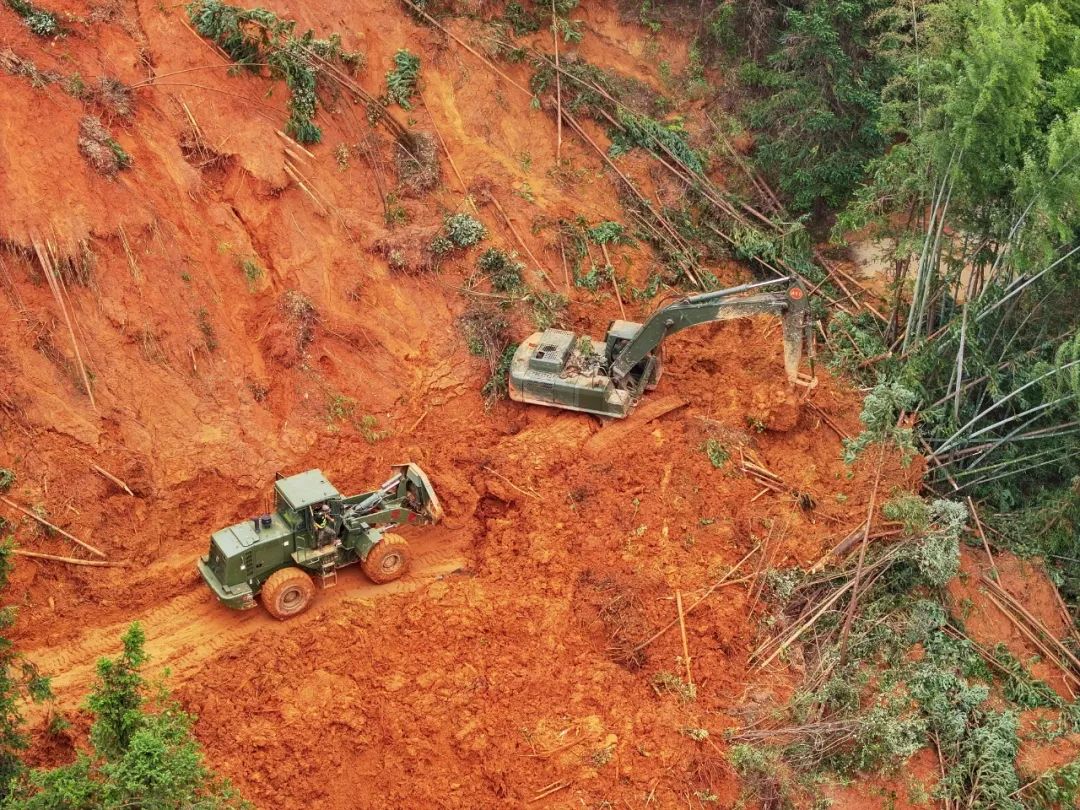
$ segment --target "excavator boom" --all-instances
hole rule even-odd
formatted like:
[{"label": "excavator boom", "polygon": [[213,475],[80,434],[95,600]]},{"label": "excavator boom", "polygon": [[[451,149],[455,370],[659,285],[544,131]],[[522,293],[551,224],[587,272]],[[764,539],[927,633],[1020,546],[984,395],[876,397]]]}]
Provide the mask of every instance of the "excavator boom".
[{"label": "excavator boom", "polygon": [[654,312],[643,324],[625,321],[613,321],[603,342],[553,328],[533,335],[520,345],[511,363],[509,389],[512,400],[584,411],[605,416],[624,417],[632,410],[645,390],[656,386],[662,371],[660,347],[668,335],[696,325],[763,314],[774,314],[782,319],[785,369],[790,382],[796,381],[804,343],[809,341],[807,296],[801,285],[791,278],[782,278],[682,298]]}]

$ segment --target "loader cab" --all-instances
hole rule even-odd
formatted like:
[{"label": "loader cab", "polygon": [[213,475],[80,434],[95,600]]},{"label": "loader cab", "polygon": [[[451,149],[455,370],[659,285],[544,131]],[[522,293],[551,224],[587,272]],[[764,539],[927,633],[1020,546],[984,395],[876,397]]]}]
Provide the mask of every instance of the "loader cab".
[{"label": "loader cab", "polygon": [[342,496],[326,478],[320,470],[310,470],[303,473],[278,480],[275,484],[275,495],[276,509],[283,519],[296,533],[311,536],[313,531],[313,508],[325,503],[330,506],[331,513],[335,520],[340,519],[343,509]]}]

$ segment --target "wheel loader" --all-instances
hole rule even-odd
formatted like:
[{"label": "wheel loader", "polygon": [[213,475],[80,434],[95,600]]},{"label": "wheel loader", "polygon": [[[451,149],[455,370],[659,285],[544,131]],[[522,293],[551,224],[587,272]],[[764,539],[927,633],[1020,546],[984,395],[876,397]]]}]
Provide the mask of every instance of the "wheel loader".
[{"label": "wheel loader", "polygon": [[336,585],[338,569],[358,562],[369,579],[379,585],[397,579],[406,571],[410,560],[406,539],[388,530],[398,526],[433,524],[442,519],[442,507],[426,475],[417,464],[393,465],[395,474],[375,490],[344,498],[317,468],[275,481],[273,511],[212,533],[208,553],[197,562],[198,571],[219,600],[232,609],[254,608],[256,595],[272,616],[282,621],[306,610],[316,593],[315,577],[324,589]]},{"label": "wheel loader", "polygon": [[624,418],[631,413],[645,391],[655,388],[662,374],[661,344],[670,334],[695,325],[762,314],[778,315],[782,322],[785,369],[790,382],[796,380],[804,346],[812,345],[806,293],[799,281],[789,277],[685,297],[655,311],[644,324],[620,320],[612,321],[603,342],[554,328],[535,333],[520,344],[511,361],[508,386],[510,398],[515,401],[581,411],[605,417]]}]

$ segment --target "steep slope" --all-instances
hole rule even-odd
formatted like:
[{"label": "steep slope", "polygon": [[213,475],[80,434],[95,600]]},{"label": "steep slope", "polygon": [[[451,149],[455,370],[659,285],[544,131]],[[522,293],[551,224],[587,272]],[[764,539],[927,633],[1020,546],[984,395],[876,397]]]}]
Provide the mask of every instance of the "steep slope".
[{"label": "steep slope", "polygon": [[[743,586],[721,589],[687,620],[697,699],[689,704],[650,685],[681,669],[678,633],[633,649],[675,617],[674,588],[693,599],[767,537],[777,548],[771,564],[811,563],[864,519],[871,471],[841,465],[839,434],[800,402],[808,395],[845,433],[857,433],[858,395],[821,372],[815,390],[788,390],[774,322],[747,321],[683,333],[669,343],[666,375],[655,395],[689,403],[659,418],[606,427],[588,416],[483,401],[484,364],[469,355],[459,325],[474,255],[454,255],[436,272],[395,272],[376,246],[380,239],[430,239],[446,212],[465,210],[464,181],[497,245],[517,250],[517,240],[483,192],[491,191],[560,291],[564,287],[559,245],[544,224],[562,218],[621,219],[616,187],[591,149],[567,135],[556,167],[554,120],[436,30],[420,26],[394,2],[276,4],[273,10],[367,55],[356,81],[377,96],[394,51],[406,46],[423,57],[423,104],[398,117],[445,140],[440,189],[399,202],[410,222],[387,227],[383,196],[393,184],[394,145],[344,96],[317,117],[325,140],[307,152],[282,136],[285,87],[266,78],[230,74],[226,60],[188,27],[182,7],[144,1],[96,6],[65,2],[67,36],[38,40],[8,9],[0,9],[0,50],[20,60],[0,74],[5,111],[0,121],[0,312],[0,464],[19,474],[12,496],[127,566],[95,570],[21,558],[7,598],[20,605],[17,644],[54,676],[60,707],[74,712],[97,657],[110,651],[127,621],[144,621],[156,671],[169,667],[211,761],[260,807],[466,807],[522,804],[550,789],[549,807],[624,801],[678,807],[699,792],[730,806],[739,790],[716,737],[696,742],[681,730],[732,726],[747,687],[746,660],[755,619]],[[377,589],[351,571],[302,618],[280,625],[259,611],[236,615],[218,606],[193,571],[211,530],[259,511],[275,474],[319,466],[347,492],[384,479],[388,463],[415,460],[429,471],[449,514],[443,527],[412,535],[421,555],[407,580]],[[655,61],[611,8],[588,3],[583,55],[655,84]],[[761,489],[733,468],[714,469],[701,445],[712,436],[751,449],[794,491],[812,496],[816,509]],[[132,164],[106,177],[80,154],[80,121],[99,115]],[[567,322],[597,334],[620,310],[613,296],[574,291]],[[639,246],[618,248],[613,259],[632,283],[642,287],[656,260]],[[73,554],[69,543],[20,520],[14,529],[20,546],[49,553]],[[45,278],[36,247],[59,260],[73,329]],[[920,470],[889,460],[881,489],[914,486]],[[667,193],[642,157],[621,164],[645,185]],[[457,35],[480,44],[480,22],[454,21]],[[664,59],[679,67],[686,48],[661,38]],[[71,335],[92,377],[93,404],[85,391]],[[91,469],[93,463],[126,481],[132,497]],[[65,755],[42,737],[36,756],[44,761]],[[101,77],[115,78],[131,91],[98,90]],[[518,337],[534,329],[519,311],[512,324]],[[712,269],[725,281],[742,277],[731,265]],[[528,80],[525,66],[507,66],[518,83]],[[651,305],[629,303],[632,317]]]}]

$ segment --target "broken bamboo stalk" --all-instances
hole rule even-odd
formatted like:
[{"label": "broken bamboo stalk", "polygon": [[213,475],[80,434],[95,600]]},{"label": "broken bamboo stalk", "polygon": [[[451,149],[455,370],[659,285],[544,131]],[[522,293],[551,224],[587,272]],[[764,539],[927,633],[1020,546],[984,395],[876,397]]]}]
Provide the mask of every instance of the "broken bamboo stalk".
[{"label": "broken bamboo stalk", "polygon": [[562,135],[562,108],[561,77],[558,21],[555,0],[551,0],[552,16],[552,27],[556,73],[557,137],[557,143],[556,160],[557,164],[561,164]]},{"label": "broken bamboo stalk", "polygon": [[827,414],[818,406],[814,403],[809,401],[805,404],[821,418],[823,422],[835,432],[843,439],[850,439],[850,435],[844,431],[833,421],[831,417]]},{"label": "broken bamboo stalk", "polygon": [[[838,588],[832,595],[823,602],[810,618],[794,629],[785,634],[774,652],[766,660],[754,666],[754,670],[761,670],[769,664],[818,620],[844,594],[851,588],[855,579],[851,579]],[[763,645],[759,649],[762,653],[777,640],[773,640]],[[756,651],[751,655],[752,659],[760,653]]]},{"label": "broken bamboo stalk", "polygon": [[[688,615],[716,590],[721,586],[738,584],[749,580],[752,577],[743,577],[737,580],[730,580],[731,576],[755,553],[762,547],[760,543],[749,552],[716,583],[709,588],[701,597],[685,610],[684,615]],[[650,637],[636,646],[634,652],[640,651],[659,638],[678,623],[678,619],[670,622]]]},{"label": "broken bamboo stalk", "polygon": [[541,789],[533,798],[529,800],[529,803],[533,803],[556,793],[568,787],[572,784],[571,780],[563,780],[553,783]]},{"label": "broken bamboo stalk", "polygon": [[0,502],[2,502],[43,525],[69,539],[81,547],[101,558],[106,558],[106,555],[98,549],[74,536],[35,514],[31,511],[24,508],[4,496],[0,496]]},{"label": "broken bamboo stalk", "polygon": [[[1080,685],[1080,677],[1073,672],[1070,667],[1057,658],[1044,642],[1038,638],[1037,634],[1022,621],[1007,607],[1005,602],[988,589],[985,596],[997,607],[1010,623],[1020,631],[1032,644],[1041,655],[1053,663],[1065,677],[1073,680],[1076,684]],[[983,578],[982,582],[990,582]]]},{"label": "broken bamboo stalk", "polygon": [[881,444],[866,520],[854,577],[854,584],[841,633],[839,648],[841,665],[847,661],[847,643],[851,627],[853,623],[860,594],[859,587],[862,578],[866,552],[869,542],[869,536],[872,526],[878,491],[881,477],[885,445]]},{"label": "broken bamboo stalk", "polygon": [[134,497],[134,494],[125,482],[105,470],[96,464],[90,464],[90,468],[118,486],[130,496]]},{"label": "broken bamboo stalk", "polygon": [[96,413],[97,409],[89,379],[76,338],[72,321],[65,302],[61,286],[62,279],[58,279],[58,274],[52,262],[38,241],[34,239],[33,244],[35,252],[45,274],[51,290],[59,306],[70,336],[79,372],[92,407]]},{"label": "broken bamboo stalk", "polygon": [[516,484],[508,478],[488,466],[484,466],[483,469],[502,480],[518,491],[527,496],[538,500],[542,500],[541,496],[537,493],[533,491],[524,489]]},{"label": "broken bamboo stalk", "polygon": [[692,686],[693,682],[692,680],[690,659],[681,591],[682,590],[676,589],[675,595],[682,647],[683,649],[683,656],[686,673],[686,678],[687,684]]},{"label": "broken bamboo stalk", "polygon": [[612,263],[605,243],[601,242],[600,244],[611,279],[617,300],[620,308],[621,317],[624,321],[626,318],[626,313]]},{"label": "broken bamboo stalk", "polygon": [[1053,594],[1068,628],[1067,633],[1080,645],[1080,635],[1077,631],[1074,620],[1057,587],[1053,586]]},{"label": "broken bamboo stalk", "polygon": [[315,203],[324,214],[329,214],[328,210],[321,200],[317,197],[313,190],[305,182],[301,173],[287,160],[283,164],[284,169],[290,177]]},{"label": "broken bamboo stalk", "polygon": [[314,159],[315,155],[304,147],[297,141],[290,137],[284,132],[276,128],[275,133],[281,137],[290,146],[288,147],[299,149],[308,159]]},{"label": "broken bamboo stalk", "polygon": [[989,563],[994,575],[995,580],[1000,580],[999,574],[977,511],[973,498],[969,495],[966,500],[976,527],[977,533],[981,541]]},{"label": "broken bamboo stalk", "polygon": [[[809,569],[810,573],[816,573],[821,570],[829,559],[834,557],[838,559],[843,558],[855,544],[861,542],[866,526],[862,524],[851,532],[832,549],[826,553]],[[897,535],[902,533],[902,529],[890,529],[870,534],[869,540],[880,539]]]},{"label": "broken bamboo stalk", "polygon": [[133,279],[137,283],[141,282],[142,276],[140,268],[132,250],[123,225],[118,225],[118,231],[123,249],[125,253]]},{"label": "broken bamboo stalk", "polygon": [[559,246],[563,269],[564,271],[564,280],[566,288],[566,293],[568,300],[572,292],[572,288],[563,239],[561,231],[559,232]]},{"label": "broken bamboo stalk", "polygon": [[544,280],[552,291],[556,291],[555,286],[548,275],[534,255],[511,221],[509,217],[496,198],[490,191],[486,191],[485,195],[489,201],[491,201],[502,218],[513,236],[531,260],[536,268],[539,274]]},{"label": "broken bamboo stalk", "polygon": [[1080,659],[1070,650],[1050,633],[1043,623],[1033,615],[1010,593],[1003,588],[999,583],[982,577],[981,581],[985,583],[1004,598],[1016,612],[1026,620],[1034,630],[1046,637],[1053,646],[1059,649],[1061,654],[1075,667],[1077,672],[1080,673]]},{"label": "broken bamboo stalk", "polygon": [[53,561],[82,566],[101,567],[124,567],[127,563],[107,560],[89,560],[29,551],[18,548],[12,548],[11,553],[18,556]]}]

